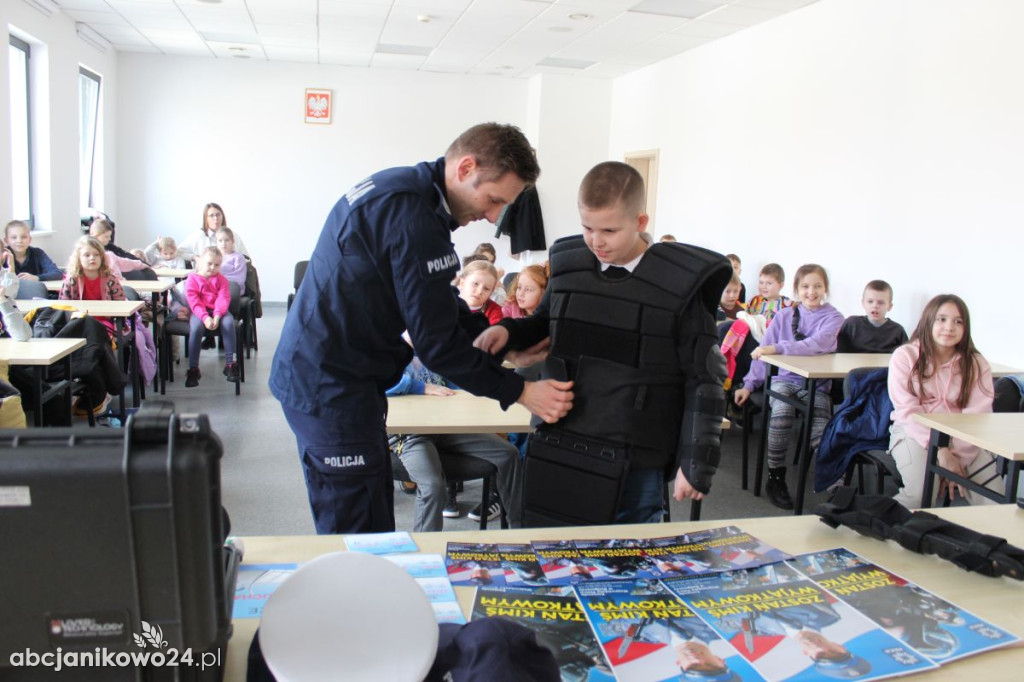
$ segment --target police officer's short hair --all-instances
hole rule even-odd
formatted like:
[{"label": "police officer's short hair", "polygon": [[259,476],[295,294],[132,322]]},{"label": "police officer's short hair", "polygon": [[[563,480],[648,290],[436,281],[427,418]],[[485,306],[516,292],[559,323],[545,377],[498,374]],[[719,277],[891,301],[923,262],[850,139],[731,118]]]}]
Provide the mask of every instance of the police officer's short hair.
[{"label": "police officer's short hair", "polygon": [[644,213],[646,204],[644,182],[642,177],[636,169],[625,163],[614,161],[599,163],[585,175],[580,187],[578,201],[580,206],[590,209],[602,209],[620,205],[629,212]]},{"label": "police officer's short hair", "polygon": [[518,127],[491,122],[476,125],[462,133],[450,146],[445,155],[447,161],[469,154],[474,157],[478,166],[485,171],[483,176],[485,180],[496,180],[510,171],[530,186],[534,184],[541,173],[534,150],[525,136]]}]

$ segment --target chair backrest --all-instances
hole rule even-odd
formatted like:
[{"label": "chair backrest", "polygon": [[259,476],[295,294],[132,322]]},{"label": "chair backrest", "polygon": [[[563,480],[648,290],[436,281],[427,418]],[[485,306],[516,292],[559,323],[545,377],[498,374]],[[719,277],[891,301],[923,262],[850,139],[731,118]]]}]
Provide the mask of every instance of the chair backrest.
[{"label": "chair backrest", "polygon": [[139,301],[143,300],[139,294],[135,289],[130,286],[126,285],[122,285],[126,300],[135,301]]},{"label": "chair backrest", "polygon": [[1021,384],[1017,379],[1007,376],[999,379],[994,383],[995,391],[995,398],[993,402],[993,412],[1024,412],[1024,393],[1022,393]]},{"label": "chair backrest", "polygon": [[18,288],[17,298],[26,299],[40,298],[44,299],[48,298],[48,292],[44,282],[40,281],[26,280],[20,280]]},{"label": "chair backrest", "polygon": [[149,268],[144,268],[137,270],[124,272],[122,277],[126,280],[137,281],[156,281],[159,279],[153,269]]},{"label": "chair backrest", "polygon": [[231,295],[231,300],[229,306],[229,311],[236,320],[236,324],[242,321],[240,317],[240,302],[242,295],[242,288],[235,282],[229,282],[229,286]]},{"label": "chair backrest", "polygon": [[306,272],[309,263],[308,259],[303,261],[300,261],[295,264],[293,278],[293,286],[296,291],[299,288]]}]

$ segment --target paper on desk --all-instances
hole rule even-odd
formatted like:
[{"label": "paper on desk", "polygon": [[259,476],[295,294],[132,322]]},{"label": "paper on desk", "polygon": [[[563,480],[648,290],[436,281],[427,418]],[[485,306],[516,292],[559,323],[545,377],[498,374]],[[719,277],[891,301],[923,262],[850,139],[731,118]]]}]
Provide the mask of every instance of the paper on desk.
[{"label": "paper on desk", "polygon": [[297,568],[297,564],[266,564],[240,565],[238,572],[232,611],[232,619],[257,618],[261,617],[263,609],[269,597]]},{"label": "paper on desk", "polygon": [[356,534],[343,536],[348,551],[368,553],[379,555],[408,552],[415,552],[419,549],[408,532],[400,532],[365,534]]}]

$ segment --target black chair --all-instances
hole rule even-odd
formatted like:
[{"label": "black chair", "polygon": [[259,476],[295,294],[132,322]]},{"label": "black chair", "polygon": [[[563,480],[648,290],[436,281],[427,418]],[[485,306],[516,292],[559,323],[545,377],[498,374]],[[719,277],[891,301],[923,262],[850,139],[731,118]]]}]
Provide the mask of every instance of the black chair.
[{"label": "black chair", "polygon": [[505,290],[507,291],[511,285],[512,282],[516,277],[519,273],[517,272],[510,272],[505,274],[504,278],[502,283]]},{"label": "black chair", "polygon": [[[492,482],[497,474],[497,469],[494,464],[478,457],[449,453],[441,453],[442,470],[446,481],[457,483],[480,479],[482,483],[481,515],[479,525],[479,530],[486,530],[488,521],[487,509],[491,499]],[[397,454],[391,450],[391,460],[394,480],[409,483],[414,482]],[[500,527],[504,529],[509,527],[503,506],[500,521]]]},{"label": "black chair", "polygon": [[297,291],[305,275],[309,262],[308,260],[297,262],[294,267],[293,278],[293,286],[295,291],[287,296],[286,310],[290,309],[290,307],[295,297]]},{"label": "black chair", "polygon": [[137,270],[122,273],[124,279],[130,281],[158,281],[158,277],[152,268],[145,268]]},{"label": "black chair", "polygon": [[[161,395],[165,394],[167,381],[173,382],[173,352],[172,348],[173,336],[179,336],[184,337],[185,357],[187,357],[187,341],[190,331],[190,324],[188,320],[167,319],[163,325],[163,332],[159,340],[160,348],[158,353],[160,364],[158,371],[160,379],[160,391]],[[231,302],[229,306],[229,311],[235,320],[236,346],[236,361],[238,365],[239,378],[235,383],[235,396],[240,395],[240,386],[245,380],[245,354],[243,345],[247,329],[247,322],[241,310],[241,289],[236,283],[231,282]],[[219,329],[214,332],[207,331],[206,334],[211,337],[219,337],[223,330]]]}]

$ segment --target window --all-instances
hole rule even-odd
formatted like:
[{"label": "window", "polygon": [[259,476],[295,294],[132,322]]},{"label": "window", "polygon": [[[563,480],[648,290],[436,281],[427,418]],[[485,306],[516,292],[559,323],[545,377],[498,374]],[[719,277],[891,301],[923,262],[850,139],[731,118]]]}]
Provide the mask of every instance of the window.
[{"label": "window", "polygon": [[96,159],[97,133],[99,128],[100,108],[100,93],[101,77],[80,66],[79,86],[80,126],[80,199],[81,214],[86,215],[88,209],[97,205],[95,193],[97,169],[99,165]]},{"label": "window", "polygon": [[12,184],[12,216],[33,225],[33,206],[31,120],[31,99],[29,70],[30,44],[11,35],[9,43],[9,64]]}]

